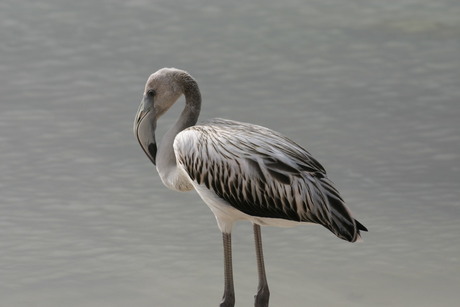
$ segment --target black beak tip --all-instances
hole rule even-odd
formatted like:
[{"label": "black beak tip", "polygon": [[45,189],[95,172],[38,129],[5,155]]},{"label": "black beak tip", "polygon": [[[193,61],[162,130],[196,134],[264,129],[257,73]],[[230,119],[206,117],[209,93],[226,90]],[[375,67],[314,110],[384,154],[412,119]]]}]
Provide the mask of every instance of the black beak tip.
[{"label": "black beak tip", "polygon": [[150,157],[153,164],[156,165],[156,159],[157,147],[155,143],[150,143],[148,147],[149,157]]}]

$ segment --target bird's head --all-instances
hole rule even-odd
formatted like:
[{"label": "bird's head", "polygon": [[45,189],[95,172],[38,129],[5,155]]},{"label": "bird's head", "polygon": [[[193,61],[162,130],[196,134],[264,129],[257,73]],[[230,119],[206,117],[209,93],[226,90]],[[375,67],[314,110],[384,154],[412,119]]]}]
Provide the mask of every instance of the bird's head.
[{"label": "bird's head", "polygon": [[155,164],[157,148],[155,137],[156,124],[159,117],[161,116],[176,102],[183,92],[183,89],[179,81],[181,75],[186,74],[184,71],[173,68],[163,68],[151,75],[146,82],[142,100],[136,115],[134,123],[134,133],[144,151],[151,161]]}]

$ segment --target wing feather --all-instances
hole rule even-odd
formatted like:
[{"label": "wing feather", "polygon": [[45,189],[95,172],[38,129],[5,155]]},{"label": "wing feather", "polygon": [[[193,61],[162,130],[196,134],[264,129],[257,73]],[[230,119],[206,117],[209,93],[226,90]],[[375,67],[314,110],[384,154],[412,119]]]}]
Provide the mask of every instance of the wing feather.
[{"label": "wing feather", "polygon": [[199,184],[203,184],[231,206],[251,216],[285,219],[300,222],[311,222],[323,225],[340,238],[354,242],[359,236],[359,231],[366,228],[352,217],[338,191],[326,176],[326,172],[320,163],[307,151],[286,137],[265,127],[220,119],[215,119],[204,124],[191,127],[178,134],[174,144],[177,160],[192,180]]}]

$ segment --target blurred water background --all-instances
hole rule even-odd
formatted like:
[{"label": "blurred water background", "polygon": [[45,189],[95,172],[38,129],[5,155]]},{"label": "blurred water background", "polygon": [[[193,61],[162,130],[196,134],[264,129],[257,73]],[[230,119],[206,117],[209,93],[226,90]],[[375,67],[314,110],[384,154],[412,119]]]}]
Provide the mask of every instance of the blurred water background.
[{"label": "blurred water background", "polygon": [[[309,150],[324,165],[356,217],[369,228],[362,244],[352,244],[339,240],[323,227],[263,228],[267,272],[271,293],[271,306],[453,306],[458,304],[460,279],[460,3],[456,0],[408,0],[394,1],[360,0],[210,1],[206,0],[60,1],[1,0],[0,15],[0,306],[70,307],[165,306],[218,306],[223,289],[221,236],[211,212],[194,193],[175,193],[163,187],[153,166],[144,155],[132,133],[132,124],[147,76],[159,68],[171,66],[187,70],[198,80],[204,100],[201,118],[222,117],[264,125],[284,133]],[[251,225],[239,222],[234,229],[234,263],[237,306],[252,306],[257,280]],[[182,102],[160,124],[162,131],[175,119]]]}]

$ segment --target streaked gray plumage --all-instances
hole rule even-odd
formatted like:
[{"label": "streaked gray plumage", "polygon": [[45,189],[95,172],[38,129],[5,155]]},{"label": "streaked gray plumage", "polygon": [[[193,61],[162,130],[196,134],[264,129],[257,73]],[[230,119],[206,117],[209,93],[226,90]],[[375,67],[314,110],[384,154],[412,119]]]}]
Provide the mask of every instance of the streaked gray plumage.
[{"label": "streaked gray plumage", "polygon": [[326,176],[326,172],[319,162],[314,159],[311,154],[289,139],[274,131],[261,126],[222,119],[213,119],[202,124],[188,128],[178,135],[174,144],[177,160],[194,183],[206,186],[233,207],[246,214],[254,217],[282,219],[297,222],[320,223],[342,239],[349,241],[356,241],[361,226],[352,217],[337,190]]},{"label": "streaked gray plumage", "polygon": [[[157,169],[164,184],[169,188],[181,191],[196,190],[213,212],[224,237],[225,273],[225,287],[224,296],[221,306],[234,306],[233,280],[231,271],[231,239],[230,235],[233,223],[238,220],[250,220],[254,225],[259,274],[259,286],[255,301],[257,306],[268,306],[269,293],[264,268],[259,225],[290,226],[301,223],[316,223],[324,226],[340,238],[352,242],[360,238],[360,230],[368,231],[363,225],[354,219],[332,182],[328,179],[324,168],[310,153],[286,137],[272,130],[261,126],[222,119],[214,119],[195,126],[201,106],[201,96],[197,84],[188,73],[175,69],[163,69],[151,75],[146,85],[143,101],[136,117],[134,129],[140,144],[152,162],[157,164]],[[186,105],[176,124],[166,133],[157,151],[155,132],[157,119],[168,110],[182,93],[186,98]]]}]

